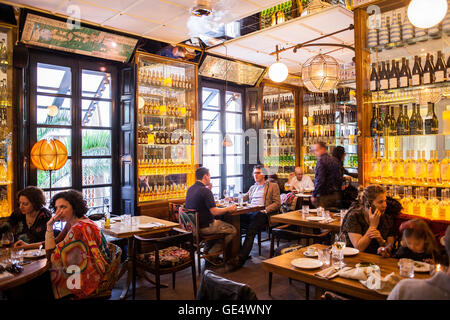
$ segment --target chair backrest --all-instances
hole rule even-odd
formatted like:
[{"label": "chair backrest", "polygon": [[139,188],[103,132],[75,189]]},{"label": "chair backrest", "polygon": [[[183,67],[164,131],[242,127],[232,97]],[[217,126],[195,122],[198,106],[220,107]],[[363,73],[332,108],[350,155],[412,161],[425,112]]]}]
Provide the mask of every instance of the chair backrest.
[{"label": "chair backrest", "polygon": [[184,206],[180,206],[182,207],[179,207],[179,222],[182,228],[187,231],[192,232],[194,236],[197,234],[198,216],[197,212],[194,210],[189,209],[185,209]]},{"label": "chair backrest", "polygon": [[196,300],[257,300],[257,297],[253,289],[251,289],[247,284],[235,282],[225,278],[219,276],[210,270],[205,270],[200,286],[199,290],[196,296]]}]

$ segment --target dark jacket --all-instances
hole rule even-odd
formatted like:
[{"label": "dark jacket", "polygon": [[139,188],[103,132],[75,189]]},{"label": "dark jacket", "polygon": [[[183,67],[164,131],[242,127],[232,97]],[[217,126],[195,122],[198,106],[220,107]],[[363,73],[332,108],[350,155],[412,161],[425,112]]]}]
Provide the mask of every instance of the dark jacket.
[{"label": "dark jacket", "polygon": [[232,281],[225,278],[220,277],[210,270],[205,270],[200,286],[199,290],[196,296],[196,300],[257,300],[257,297],[255,293],[249,286],[245,284]]},{"label": "dark jacket", "polygon": [[321,196],[328,195],[339,192],[341,190],[342,182],[342,174],[340,170],[340,166],[338,160],[325,152],[318,160],[316,166],[314,184],[315,188],[313,192],[313,197],[317,197]]},{"label": "dark jacket", "polygon": [[13,212],[6,222],[0,226],[0,239],[2,234],[6,232],[13,232],[14,236],[14,242],[21,240],[27,243],[32,243],[44,241],[45,239],[46,226],[52,215],[49,210],[43,207],[40,210],[32,226],[28,227],[26,220],[26,216],[17,209]]}]

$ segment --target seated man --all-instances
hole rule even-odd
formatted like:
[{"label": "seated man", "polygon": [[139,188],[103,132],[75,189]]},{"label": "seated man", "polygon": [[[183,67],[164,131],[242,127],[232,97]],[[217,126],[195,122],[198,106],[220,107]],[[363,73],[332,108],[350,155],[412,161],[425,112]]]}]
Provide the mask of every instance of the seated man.
[{"label": "seated man", "polygon": [[[450,300],[450,266],[446,272],[438,272],[431,278],[425,280],[413,279],[406,279],[399,282],[394,288],[388,297],[388,300]],[[450,226],[446,229],[445,240],[445,247],[450,261]]]},{"label": "seated man", "polygon": [[241,225],[247,226],[246,238],[238,256],[234,258],[230,263],[230,270],[241,267],[247,259],[252,249],[255,237],[260,230],[269,223],[269,216],[278,213],[281,206],[280,195],[280,191],[277,184],[266,180],[262,165],[255,165],[253,172],[255,183],[244,196],[244,201],[249,201],[251,205],[258,206],[263,206],[266,208],[260,211],[247,213],[240,216],[241,220]]},{"label": "seated man", "polygon": [[[213,194],[209,187],[210,183],[210,174],[208,169],[204,167],[200,167],[195,171],[196,181],[188,190],[186,196],[185,208],[195,210],[198,212],[199,222],[199,226],[198,226],[200,234],[207,235],[222,233],[227,234],[224,240],[223,248],[225,250],[233,238],[237,233],[236,228],[232,225],[220,220],[216,220],[214,217],[230,212],[231,213],[236,211],[236,206],[234,205],[224,208],[217,208],[216,205]],[[213,255],[218,253],[222,249],[220,243],[216,242],[208,251],[209,254]],[[212,263],[218,263],[217,260]]]},{"label": "seated man", "polygon": [[303,175],[303,171],[302,167],[296,167],[294,172],[289,174],[289,182],[292,191],[302,192],[306,189],[310,189],[312,190],[314,189],[314,185],[312,180],[309,176],[305,175]]}]

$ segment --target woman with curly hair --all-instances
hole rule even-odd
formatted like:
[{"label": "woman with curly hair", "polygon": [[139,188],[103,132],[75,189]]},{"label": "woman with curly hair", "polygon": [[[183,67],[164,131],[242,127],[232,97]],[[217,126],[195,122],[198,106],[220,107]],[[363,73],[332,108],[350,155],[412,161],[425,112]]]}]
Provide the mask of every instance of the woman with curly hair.
[{"label": "woman with curly hair", "polygon": [[45,238],[46,225],[51,216],[50,211],[44,207],[45,201],[45,197],[43,191],[39,188],[33,186],[29,186],[18,192],[18,208],[13,212],[9,218],[0,228],[0,239],[2,234],[8,232],[13,232],[15,242],[13,247],[18,247],[26,249],[38,248],[40,244],[42,244]]},{"label": "woman with curly hair", "polygon": [[397,200],[386,197],[386,191],[381,185],[369,185],[361,191],[356,201],[352,205],[345,216],[342,223],[341,231],[345,233],[347,240],[347,245],[358,249],[359,251],[376,254],[384,256],[390,256],[392,248],[394,244],[395,228],[395,216],[401,212],[402,208],[401,204]]},{"label": "woman with curly hair", "polygon": [[[80,299],[96,293],[103,284],[108,281],[108,273],[112,260],[112,254],[109,249],[105,237],[95,223],[85,216],[88,208],[81,192],[74,190],[57,193],[51,200],[50,208],[56,213],[47,223],[47,231],[45,237],[45,248],[50,259],[51,265],[50,273],[54,298],[59,299],[64,297]],[[53,225],[56,221],[62,221],[66,223],[67,234],[61,242],[56,243],[53,233]],[[79,281],[71,281],[77,277]]]}]

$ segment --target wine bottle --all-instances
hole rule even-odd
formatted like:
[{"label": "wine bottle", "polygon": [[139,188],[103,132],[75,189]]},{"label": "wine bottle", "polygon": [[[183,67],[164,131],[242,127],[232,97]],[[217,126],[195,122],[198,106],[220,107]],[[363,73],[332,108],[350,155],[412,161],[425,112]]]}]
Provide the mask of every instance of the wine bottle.
[{"label": "wine bottle", "polygon": [[408,135],[410,130],[409,127],[408,109],[407,105],[404,105],[403,120],[403,129],[404,135]]},{"label": "wine bottle", "polygon": [[409,134],[412,135],[417,135],[418,133],[418,120],[416,114],[416,104],[414,103],[413,102],[412,107],[413,112],[410,119],[409,120]]},{"label": "wine bottle", "polygon": [[420,86],[423,82],[423,72],[421,64],[421,58],[417,56],[415,56],[415,60],[412,72],[412,86]]},{"label": "wine bottle", "polygon": [[386,106],[386,112],[384,120],[384,135],[386,136],[390,136],[390,128],[391,118],[389,110],[389,106]]},{"label": "wine bottle", "polygon": [[[386,69],[386,64],[383,60],[381,70],[379,74],[380,88],[380,90],[388,90],[389,88],[389,78],[388,73]],[[389,68],[389,62],[388,64],[388,70]]]},{"label": "wine bottle", "polygon": [[390,89],[394,89],[398,88],[399,77],[399,73],[397,69],[397,64],[394,59],[393,61],[392,59],[392,65],[389,76],[389,87]]},{"label": "wine bottle", "polygon": [[[372,63],[372,69],[370,79],[370,90],[373,91],[378,91],[380,87],[379,79],[378,75],[376,71],[376,64],[374,63]],[[450,56],[449,57],[450,59]]]},{"label": "wine bottle", "polygon": [[390,124],[389,133],[392,137],[392,135],[396,135],[396,122],[394,114],[394,108],[395,107],[391,106],[390,119]]},{"label": "wine bottle", "polygon": [[423,84],[429,84],[434,83],[434,75],[433,56],[429,53],[427,53],[427,56],[425,64],[423,71]]},{"label": "wine bottle", "polygon": [[445,63],[442,56],[442,52],[440,51],[438,51],[437,58],[437,60],[434,72],[435,74],[435,82],[437,83],[444,82],[445,80],[446,68]]},{"label": "wine bottle", "polygon": [[378,127],[377,122],[377,111],[376,107],[373,107],[372,120],[371,118],[370,127],[371,136],[374,137],[378,135],[377,128]]},{"label": "wine bottle", "polygon": [[379,136],[382,136],[384,132],[384,126],[382,118],[381,109],[382,108],[378,108],[377,125],[377,132]]},{"label": "wine bottle", "polygon": [[399,76],[400,77],[399,86],[402,88],[409,87],[411,82],[411,73],[409,68],[409,64],[407,59],[403,57],[402,60],[402,65],[401,70]]},{"label": "wine bottle", "polygon": [[423,133],[423,129],[424,123],[420,113],[420,105],[418,104],[416,104],[416,117],[418,126],[417,129],[417,134],[422,135]]},{"label": "wine bottle", "polygon": [[425,118],[424,125],[425,123],[425,134],[438,134],[439,131],[438,126],[438,119],[435,113],[434,107],[434,103],[428,102],[428,112]]},{"label": "wine bottle", "polygon": [[403,109],[401,105],[400,104],[399,109],[400,111],[397,119],[396,126],[396,131],[397,135],[405,135],[404,128],[404,122]]}]

